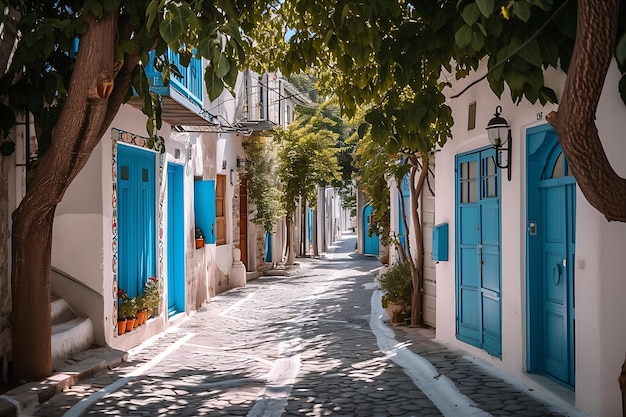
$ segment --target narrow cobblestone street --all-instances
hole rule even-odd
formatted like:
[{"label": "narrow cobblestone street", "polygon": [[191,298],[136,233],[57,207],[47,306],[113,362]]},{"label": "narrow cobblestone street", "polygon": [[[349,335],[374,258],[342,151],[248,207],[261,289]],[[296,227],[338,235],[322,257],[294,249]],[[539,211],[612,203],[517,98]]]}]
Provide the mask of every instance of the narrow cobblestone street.
[{"label": "narrow cobblestone street", "polygon": [[398,327],[393,331],[380,321],[375,279],[380,263],[374,258],[353,254],[355,235],[349,235],[321,259],[300,259],[300,268],[285,276],[265,276],[249,282],[247,286],[218,295],[195,314],[132,352],[127,363],[108,372],[98,374],[59,394],[39,406],[34,415],[47,417],[92,415],[151,416],[349,416],[536,416],[581,415],[563,406],[543,404],[523,390],[496,377],[457,352],[440,345],[426,336],[408,337],[408,331]]}]

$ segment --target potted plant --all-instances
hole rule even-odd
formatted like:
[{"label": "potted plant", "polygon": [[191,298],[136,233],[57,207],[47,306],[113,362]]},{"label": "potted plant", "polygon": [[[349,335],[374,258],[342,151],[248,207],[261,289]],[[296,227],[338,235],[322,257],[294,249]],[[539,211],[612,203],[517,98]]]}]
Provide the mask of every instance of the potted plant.
[{"label": "potted plant", "polygon": [[150,316],[151,314],[158,315],[160,311],[161,298],[158,278],[153,276],[149,278],[144,286],[144,290],[143,295],[145,298],[145,307],[148,311]]},{"label": "potted plant", "polygon": [[402,316],[406,314],[410,309],[412,290],[412,284],[410,266],[408,263],[398,263],[391,266],[386,272],[379,276],[378,280],[380,288],[384,293],[381,300],[383,308],[386,308],[392,323],[394,324],[400,322],[403,318]]},{"label": "potted plant", "polygon": [[118,318],[126,321],[126,331],[131,331],[135,326],[135,322],[137,309],[137,305],[135,299],[130,297],[120,288],[118,291],[118,296],[120,297],[121,301],[118,306]]},{"label": "potted plant", "polygon": [[203,234],[201,229],[197,226],[195,229],[195,235],[196,249],[198,249],[204,247],[205,243],[205,238]]},{"label": "potted plant", "polygon": [[147,294],[143,293],[136,297],[137,313],[136,313],[138,324],[139,326],[144,324],[148,317],[149,313],[148,307],[149,305]]}]

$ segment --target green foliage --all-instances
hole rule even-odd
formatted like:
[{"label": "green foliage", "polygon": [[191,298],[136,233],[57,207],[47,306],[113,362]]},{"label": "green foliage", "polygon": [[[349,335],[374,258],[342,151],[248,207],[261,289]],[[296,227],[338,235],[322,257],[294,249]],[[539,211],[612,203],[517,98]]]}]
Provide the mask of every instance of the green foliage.
[{"label": "green foliage", "polygon": [[398,263],[393,265],[384,273],[378,277],[378,282],[381,289],[384,293],[382,297],[382,306],[386,308],[388,302],[399,303],[407,306],[411,305],[412,286],[411,271],[408,263]]},{"label": "green foliage", "polygon": [[255,224],[263,226],[266,231],[272,231],[279,219],[284,213],[281,203],[281,195],[277,172],[278,163],[276,159],[276,150],[271,136],[251,136],[243,145],[246,155],[245,170],[247,181],[248,200],[256,206],[251,221]]},{"label": "green foliage", "polygon": [[118,296],[120,300],[118,306],[118,319],[125,320],[130,319],[134,317],[138,309],[137,303],[135,298],[129,297],[122,289],[118,289]]},{"label": "green foliage", "polygon": [[325,186],[338,177],[338,170],[336,141],[339,135],[333,131],[338,122],[325,116],[323,111],[324,104],[314,111],[309,111],[303,108],[298,108],[295,121],[285,129],[278,129],[274,135],[279,146],[278,156],[279,160],[279,169],[278,173],[282,184],[282,195],[283,207],[287,216],[292,219],[299,198],[302,198],[312,206],[316,205],[317,185]]},{"label": "green foliage", "polygon": [[[54,129],[71,87],[78,56],[86,46],[79,41],[89,29],[89,19],[100,20],[113,13],[116,17],[117,31],[115,59],[121,63],[134,62],[138,56],[140,64],[135,68],[132,84],[126,94],[128,99],[134,92],[143,98],[143,111],[148,116],[147,131],[154,142],[156,129],[160,128],[160,99],[150,92],[144,64],[148,62],[148,53],[153,50],[161,57],[154,62],[167,82],[171,72],[176,73],[176,68],[168,62],[165,53],[168,47],[180,54],[180,63],[187,66],[192,56],[205,58],[208,62],[205,78],[209,98],[216,99],[225,87],[234,88],[238,69],[245,59],[244,50],[248,41],[241,36],[242,31],[251,30],[268,3],[264,1],[244,0],[218,0],[211,2],[194,1],[146,0],[125,1],[117,0],[89,0],[82,2],[63,0],[50,2],[3,0],[0,5],[5,12],[0,15],[0,23],[7,22],[14,16],[18,16],[15,25],[21,35],[6,73],[0,80],[0,101],[8,102],[14,111],[30,110],[38,127],[39,152],[43,154],[51,145]],[[0,130],[7,131],[14,118],[2,116]],[[94,76],[92,68],[81,67],[84,75]],[[5,5],[18,9],[19,13],[6,13]]]},{"label": "green foliage", "polygon": [[401,163],[402,159],[396,154],[389,154],[386,147],[375,141],[370,134],[366,134],[357,144],[354,154],[355,164],[357,169],[354,175],[358,189],[362,190],[369,198],[369,203],[373,210],[373,216],[368,231],[369,235],[377,234],[380,238],[383,245],[391,244],[389,219],[390,201],[387,178],[395,177],[399,182],[408,171],[410,167],[406,164]]}]

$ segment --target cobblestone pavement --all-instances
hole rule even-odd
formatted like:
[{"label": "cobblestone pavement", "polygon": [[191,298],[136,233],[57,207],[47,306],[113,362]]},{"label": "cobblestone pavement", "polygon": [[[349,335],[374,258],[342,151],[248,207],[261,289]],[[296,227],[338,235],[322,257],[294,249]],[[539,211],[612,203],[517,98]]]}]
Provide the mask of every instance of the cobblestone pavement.
[{"label": "cobblestone pavement", "polygon": [[[422,377],[422,390],[415,385],[416,377],[394,361],[394,355],[380,346],[380,340],[371,325],[376,271],[380,264],[374,259],[350,253],[355,241],[352,237],[344,240],[323,259],[304,259],[297,271],[284,276],[265,276],[249,282],[246,287],[229,291],[215,297],[189,318],[130,354],[129,361],[114,369],[94,376],[40,404],[33,415],[50,417],[91,415],[150,416],[333,416],[372,417],[395,416],[560,416],[568,413],[541,403],[527,392],[496,377],[458,352],[449,349],[424,336],[396,327],[394,336],[411,356],[415,351],[434,366],[436,377]],[[453,387],[439,396],[426,387],[441,376]]]}]

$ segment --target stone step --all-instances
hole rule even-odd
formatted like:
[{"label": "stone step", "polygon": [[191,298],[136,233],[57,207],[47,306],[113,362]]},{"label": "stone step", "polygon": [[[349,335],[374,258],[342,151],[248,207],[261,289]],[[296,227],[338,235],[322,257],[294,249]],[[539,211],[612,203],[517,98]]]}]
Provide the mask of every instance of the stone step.
[{"label": "stone step", "polygon": [[51,302],[51,319],[52,329],[51,348],[53,369],[56,370],[60,369],[66,359],[90,348],[94,342],[94,336],[93,323],[89,318],[79,317],[64,299],[60,298],[54,298]]}]

